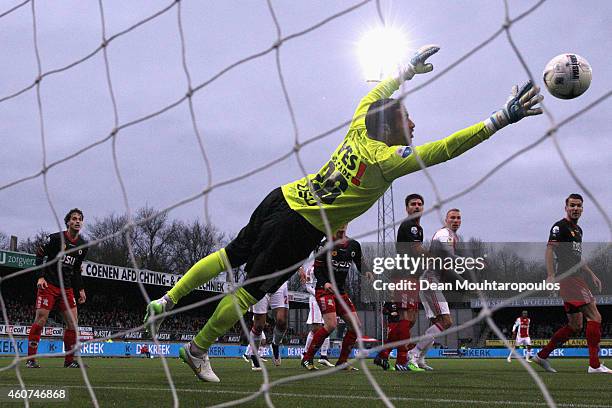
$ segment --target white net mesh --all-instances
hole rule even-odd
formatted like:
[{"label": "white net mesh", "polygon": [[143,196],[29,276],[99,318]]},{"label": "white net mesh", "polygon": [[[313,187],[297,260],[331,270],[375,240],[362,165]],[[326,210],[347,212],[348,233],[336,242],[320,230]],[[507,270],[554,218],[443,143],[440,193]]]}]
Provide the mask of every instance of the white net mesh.
[{"label": "white net mesh", "polygon": [[[326,17],[297,30],[284,27],[282,19],[291,11],[268,0],[267,10],[260,5],[245,13],[243,4],[233,4],[211,16],[206,9],[184,1],[160,2],[156,12],[150,4],[119,5],[115,2],[99,1],[97,10],[80,6],[89,18],[96,13],[100,24],[97,39],[73,37],[58,56],[49,28],[50,20],[63,24],[65,4],[48,4],[28,0],[8,7],[0,16],[11,27],[19,27],[19,39],[25,51],[27,42],[31,40],[34,57],[33,70],[22,72],[3,87],[0,106],[15,104],[24,108],[23,116],[31,121],[19,137],[28,149],[36,149],[37,138],[42,147],[40,156],[29,155],[27,170],[2,178],[0,194],[20,195],[31,180],[42,180],[44,196],[59,228],[63,226],[58,211],[71,197],[60,201],[54,191],[59,183],[52,173],[65,174],[66,166],[82,166],[105,145],[111,152],[103,172],[115,174],[115,186],[103,186],[121,198],[128,220],[121,234],[127,234],[134,227],[132,190],[139,200],[148,198],[132,180],[138,172],[148,173],[161,183],[177,183],[177,175],[168,170],[172,161],[181,160],[181,150],[196,151],[201,160],[191,171],[204,177],[183,189],[170,189],[171,200],[161,211],[178,210],[203,201],[206,221],[211,222],[210,194],[255,176],[265,176],[279,183],[290,181],[270,174],[270,169],[282,175],[287,169],[287,160],[294,160],[304,176],[325,159],[330,150],[329,136],[346,129],[353,100],[337,110],[346,113],[346,120],[319,128],[310,117],[306,126],[295,102],[299,98],[313,98],[312,94],[301,96],[292,87],[291,75],[297,64],[328,65],[327,61],[307,61],[313,47],[325,47],[325,39],[345,30],[345,19],[358,15],[351,23],[365,19],[386,24],[384,1],[365,1],[343,6],[339,3],[329,4],[295,5],[298,14],[312,8],[320,9],[333,8]],[[504,11],[495,31],[483,40],[464,39],[474,46],[443,68],[439,63],[435,72],[402,88],[401,98],[405,98],[445,77],[450,79],[453,71],[467,68],[468,61],[475,63],[475,54],[488,47],[501,48],[501,37],[505,36],[511,51],[503,50],[505,58],[517,57],[525,72],[517,72],[509,79],[516,81],[525,76],[538,83],[528,65],[529,52],[523,53],[513,36],[514,29],[537,26],[546,7],[555,7],[543,1],[536,2],[513,18],[508,1],[486,2],[487,24]],[[596,196],[578,176],[560,145],[557,135],[560,130],[592,111],[612,95],[611,89],[593,99],[559,121],[549,109],[544,108],[549,124],[538,139],[529,134],[529,143],[511,152],[498,153],[495,165],[462,190],[444,195],[435,176],[423,168],[422,174],[430,184],[435,196],[430,212],[469,194],[492,178],[495,174],[550,138],[558,157],[571,177],[601,214],[608,232],[612,232],[610,218]],[[241,146],[227,146],[258,134],[233,136],[231,122],[243,120],[240,104],[269,103],[270,117],[256,118],[258,132],[265,126],[278,131],[277,121],[288,121],[293,134],[287,137],[286,150],[264,161],[236,158],[232,173],[223,168],[217,173],[211,157],[219,152],[218,146],[233,150]],[[238,76],[252,76],[256,85],[259,76],[274,75],[282,93],[282,101],[264,101],[257,94],[258,86],[228,95],[237,99],[237,110],[218,117],[227,123],[227,135],[207,135],[202,124],[221,112],[214,105],[215,94],[223,87],[231,88]],[[102,76],[85,79],[92,86],[80,95],[68,92],[70,98],[80,98],[86,109],[100,108],[99,120],[91,124],[62,109],[61,90],[53,81],[67,75],[87,77],[91,64],[103,67]],[[263,394],[268,405],[273,406],[271,395],[285,395],[274,391],[277,386],[318,376],[334,375],[334,369],[311,372],[271,381],[264,364],[260,391],[243,396],[238,390],[235,399],[217,406],[231,406],[251,401]],[[148,168],[136,170],[128,165],[135,148],[149,153],[157,142],[167,151],[169,162],[154,165],[167,168],[161,172]],[[231,13],[254,14],[254,21],[260,21],[268,14],[268,26],[255,28],[269,31],[266,46],[261,46],[261,37],[249,40],[248,33],[236,33]],[[509,346],[506,338],[491,318],[493,312],[517,298],[512,298],[492,308],[485,304],[477,317],[442,333],[452,333],[483,321]],[[122,53],[132,54],[135,65],[150,57],[149,65],[136,68],[169,72],[159,74],[160,79],[152,83],[147,75],[127,77],[121,72],[130,70],[130,59],[117,56]],[[373,376],[359,352],[361,365],[370,385],[387,407],[393,405]],[[557,406],[537,372],[522,360],[523,365],[539,388],[548,406]],[[225,57],[215,58],[220,48],[233,46],[249,50],[244,57],[226,61]],[[179,109],[186,111],[169,119],[179,118],[190,127],[190,135],[184,134],[187,127],[175,131],[166,114]],[[176,407],[180,402],[171,372],[162,354],[163,368]],[[91,383],[86,370],[81,368],[83,378],[94,406],[101,406],[95,385]],[[17,357],[3,371],[14,368],[21,387],[25,388],[20,372],[20,363],[28,357]],[[284,52],[297,46],[305,57],[298,62],[283,58]],[[223,294],[171,311],[176,314],[218,300]],[[69,47],[79,40],[91,44],[89,52],[78,55]],[[223,29],[225,25],[232,26],[222,35],[236,37],[235,42],[226,36],[227,44],[208,40],[220,38],[211,31]],[[60,148],[55,144],[58,131],[71,142]],[[33,272],[44,265],[13,273],[2,280]],[[9,322],[4,298],[0,297],[4,321]],[[60,126],[56,121],[66,121],[67,114],[76,124]],[[367,229],[354,238],[369,236],[377,231]],[[114,8],[113,21],[108,20],[106,9]],[[139,282],[142,295],[149,302],[143,283]],[[405,402],[420,399],[406,397],[392,399]],[[313,145],[322,147],[316,154],[307,148]],[[144,328],[140,325],[113,337]],[[257,279],[261,280],[286,272],[280,271]],[[248,334],[247,323],[241,318],[242,329]],[[134,252],[129,250],[133,265],[137,267]],[[150,125],[150,133],[135,130]],[[128,45],[123,41],[131,37],[136,39]],[[88,246],[96,245],[101,239],[89,242]],[[193,20],[193,13],[200,13],[199,19]],[[139,99],[154,102],[138,104]],[[447,403],[467,401],[439,400]],[[164,26],[163,35],[155,32]],[[408,6],[399,2],[395,8]],[[156,87],[163,97],[156,97]],[[365,349],[360,339],[357,347]],[[208,108],[215,112],[207,116]],[[53,134],[49,142],[49,128]]]}]

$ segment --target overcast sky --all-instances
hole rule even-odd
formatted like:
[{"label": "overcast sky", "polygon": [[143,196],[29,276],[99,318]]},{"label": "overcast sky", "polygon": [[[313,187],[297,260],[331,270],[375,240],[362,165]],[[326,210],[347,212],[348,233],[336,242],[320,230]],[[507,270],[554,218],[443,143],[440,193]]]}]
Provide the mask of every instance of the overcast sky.
[{"label": "overcast sky", "polygon": [[[294,133],[276,69],[274,52],[235,67],[196,93],[192,101],[215,183],[234,178],[274,160],[294,147]],[[380,23],[374,1],[281,46],[281,64],[302,141],[348,121],[360,99],[369,91],[356,53],[358,38]],[[571,192],[582,192],[565,168],[551,140],[547,140],[504,167],[470,193],[443,206],[463,209],[462,235],[493,241],[546,241],[549,227],[564,215],[563,200]],[[120,131],[116,141],[118,163],[132,210],[147,205],[161,209],[200,192],[207,186],[207,173],[191,121],[186,101],[165,113]],[[558,121],[568,117],[612,89],[612,69],[610,60],[612,1],[592,1],[577,8],[574,0],[550,0],[511,28],[512,36],[539,85],[544,65],[557,54],[574,52],[586,57],[593,67],[593,82],[586,95],[564,102],[545,93],[545,105]],[[484,119],[504,103],[512,85],[528,78],[504,33],[435,82],[406,98],[407,109],[415,124],[415,145],[438,139]],[[108,58],[120,125],[154,112],[182,98],[187,89],[175,8],[109,43]],[[181,1],[187,63],[194,85],[200,85],[236,61],[265,50],[276,41],[276,29],[265,1]],[[107,136],[114,125],[113,109],[107,84],[102,51],[64,72],[46,76],[40,86],[48,164]],[[425,1],[381,1],[386,18],[407,31],[411,46],[404,51],[407,58],[422,44],[437,43],[442,49],[432,59],[436,72],[450,67],[458,59],[501,27],[504,17],[503,1]],[[49,170],[47,179],[52,202],[61,216],[75,205],[84,210],[86,222],[113,213],[123,213],[125,207],[114,168],[111,144],[109,140]],[[98,1],[36,2],[36,25],[43,73],[65,66],[91,53],[102,42]],[[557,137],[576,174],[610,214],[611,205],[612,97],[558,131]],[[0,187],[40,171],[44,159],[35,87],[19,96],[0,103],[1,170]],[[551,122],[541,115],[507,128],[465,155],[429,170],[443,198],[465,189],[514,152],[544,136]],[[253,209],[271,189],[302,176],[295,155],[258,173],[212,191],[209,202],[210,217],[219,229],[232,235],[246,224]],[[37,74],[31,4],[0,18],[1,98],[32,84]],[[26,238],[42,228],[49,231],[58,229],[45,196],[42,177],[0,190],[0,231]],[[358,2],[354,1],[286,1],[271,1],[284,36],[299,32]],[[103,1],[108,38],[169,5],[172,1],[112,1]],[[346,133],[347,126],[300,150],[307,171],[316,173]],[[396,220],[404,217],[403,197],[413,191],[425,195],[427,205],[434,201],[433,189],[422,173],[415,173],[394,182]],[[603,217],[587,198],[582,224],[586,241],[609,241],[611,236]],[[200,198],[171,212],[171,217],[187,221],[204,218],[204,200]],[[348,227],[352,236],[377,228],[375,206]],[[537,1],[511,0],[510,11],[512,18],[532,7]],[[440,219],[431,214],[422,221],[428,237],[440,226]],[[423,84],[433,74],[417,76],[407,87]],[[20,2],[2,1],[0,14]],[[375,234],[362,240],[376,240]]]}]

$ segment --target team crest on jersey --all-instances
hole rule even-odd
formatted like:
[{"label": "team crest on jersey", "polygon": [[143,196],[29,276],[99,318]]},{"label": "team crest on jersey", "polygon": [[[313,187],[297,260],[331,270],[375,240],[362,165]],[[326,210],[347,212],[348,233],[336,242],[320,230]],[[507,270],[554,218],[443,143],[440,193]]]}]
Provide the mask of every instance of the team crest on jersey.
[{"label": "team crest on jersey", "polygon": [[332,251],[331,255],[334,256],[338,255],[337,254],[337,251]]},{"label": "team crest on jersey", "polygon": [[413,234],[417,234],[418,232],[418,228],[416,226],[412,226],[414,227],[411,227],[411,233]]},{"label": "team crest on jersey", "polygon": [[559,232],[559,228],[558,226],[554,226],[552,229],[551,233],[554,235],[557,235]]},{"label": "team crest on jersey", "polygon": [[409,156],[412,152],[412,148],[409,146],[401,146],[403,147],[399,147],[396,151],[396,154],[400,156],[401,158],[405,158]]}]

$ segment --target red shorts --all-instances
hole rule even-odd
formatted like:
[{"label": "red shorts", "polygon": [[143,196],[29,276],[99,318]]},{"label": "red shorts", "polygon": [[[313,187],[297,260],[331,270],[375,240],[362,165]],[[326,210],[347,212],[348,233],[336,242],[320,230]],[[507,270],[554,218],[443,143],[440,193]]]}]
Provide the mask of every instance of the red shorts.
[{"label": "red shorts", "polygon": [[322,314],[336,313],[338,315],[342,316],[352,312],[356,312],[354,305],[351,300],[347,294],[343,294],[339,295],[346,304],[346,308],[336,299],[335,295],[328,292],[324,289],[316,289],[315,296]]},{"label": "red shorts", "polygon": [[414,289],[395,290],[393,293],[393,302],[397,304],[398,309],[409,310],[418,310],[419,298],[419,278],[410,277],[409,278],[401,279],[400,278],[394,279],[394,283],[399,284],[402,280],[408,282],[413,282]]},{"label": "red shorts", "polygon": [[38,288],[36,300],[36,309],[45,309],[50,311],[53,310],[55,303],[58,302],[58,307],[60,311],[63,311],[74,308],[77,306],[72,287],[64,290],[68,301],[68,307],[65,303],[60,288],[49,283],[46,289]]}]

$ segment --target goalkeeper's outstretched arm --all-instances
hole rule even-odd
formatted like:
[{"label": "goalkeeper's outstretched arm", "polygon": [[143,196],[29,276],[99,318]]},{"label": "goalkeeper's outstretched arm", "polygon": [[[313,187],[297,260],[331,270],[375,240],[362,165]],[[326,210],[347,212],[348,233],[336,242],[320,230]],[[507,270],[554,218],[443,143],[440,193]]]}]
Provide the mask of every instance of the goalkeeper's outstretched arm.
[{"label": "goalkeeper's outstretched arm", "polygon": [[456,157],[486,140],[497,131],[510,124],[515,123],[526,117],[541,114],[543,109],[535,106],[544,99],[540,93],[540,89],[529,80],[519,88],[514,86],[510,97],[500,110],[495,112],[485,120],[455,133],[443,139],[415,147],[415,154],[405,155],[397,155],[398,146],[391,146],[380,153],[380,161],[382,170],[388,178],[393,179],[420,170],[421,166],[417,157],[418,156],[426,168],[446,161]]}]

